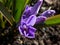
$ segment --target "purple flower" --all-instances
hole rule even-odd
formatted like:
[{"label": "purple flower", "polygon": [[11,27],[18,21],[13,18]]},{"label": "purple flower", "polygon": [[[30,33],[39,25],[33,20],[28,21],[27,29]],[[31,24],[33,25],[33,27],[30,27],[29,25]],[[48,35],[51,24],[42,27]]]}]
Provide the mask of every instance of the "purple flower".
[{"label": "purple flower", "polygon": [[31,15],[27,20],[23,20],[23,19],[22,17],[21,25],[18,27],[20,34],[26,37],[31,38],[35,38],[35,34],[36,30],[34,27],[31,26],[35,26],[34,25],[36,21],[36,16],[35,15]]},{"label": "purple flower", "polygon": [[31,15],[37,15],[37,13],[38,13],[43,1],[44,0],[38,0],[38,2],[33,6],[29,6],[27,5],[23,14],[24,17],[26,18],[30,16]]},{"label": "purple flower", "polygon": [[50,17],[55,14],[55,10],[47,10],[45,11],[41,14],[39,15],[43,16],[48,17],[46,18]]},{"label": "purple flower", "polygon": [[43,22],[49,17],[50,17],[55,14],[55,11],[53,10],[48,10],[44,11],[41,15],[40,13],[40,17],[39,15],[36,20],[36,24],[41,23],[39,22]]},{"label": "purple flower", "polygon": [[36,30],[33,26],[36,24],[41,23],[39,22],[44,22],[48,17],[52,16],[55,12],[54,10],[48,10],[44,11],[41,15],[40,13],[40,16],[36,17],[38,16],[36,16],[39,11],[40,8],[42,4],[43,0],[38,0],[38,2],[32,7],[33,6],[29,6],[27,5],[23,14],[21,18],[21,19],[20,23],[18,27],[20,34],[28,38],[35,38],[35,34]]}]

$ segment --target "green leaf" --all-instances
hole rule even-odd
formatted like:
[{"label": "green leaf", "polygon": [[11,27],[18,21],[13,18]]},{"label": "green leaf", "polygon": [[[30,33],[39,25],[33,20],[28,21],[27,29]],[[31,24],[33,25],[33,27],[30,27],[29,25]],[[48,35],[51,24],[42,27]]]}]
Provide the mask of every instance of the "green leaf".
[{"label": "green leaf", "polygon": [[3,2],[3,0],[0,0],[0,2]]},{"label": "green leaf", "polygon": [[11,16],[10,13],[8,11],[0,1],[0,10],[1,16],[2,14],[4,18],[9,22],[11,26],[14,24],[12,24],[14,21],[12,14]]},{"label": "green leaf", "polygon": [[45,21],[46,26],[47,25],[55,25],[60,24],[60,14],[58,15],[53,16],[49,18]]},{"label": "green leaf", "polygon": [[15,3],[16,1],[15,5],[16,3],[15,8],[15,13],[14,17],[16,22],[18,22],[19,21],[24,9],[29,0],[16,0]]},{"label": "green leaf", "polygon": [[0,12],[0,27],[5,28],[5,20],[4,22],[3,17]]}]

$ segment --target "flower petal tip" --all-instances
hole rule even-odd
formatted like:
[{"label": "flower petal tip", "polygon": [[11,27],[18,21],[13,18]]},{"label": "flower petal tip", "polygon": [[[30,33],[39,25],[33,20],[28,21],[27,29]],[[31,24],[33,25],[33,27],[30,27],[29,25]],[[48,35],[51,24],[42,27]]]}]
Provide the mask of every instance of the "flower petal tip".
[{"label": "flower petal tip", "polygon": [[55,10],[51,10],[51,12],[56,13],[56,11]]},{"label": "flower petal tip", "polygon": [[48,14],[52,14],[53,15],[56,13],[55,10],[48,10]]},{"label": "flower petal tip", "polygon": [[40,0],[38,1],[42,1],[44,0]]},{"label": "flower petal tip", "polygon": [[31,39],[35,38],[35,36],[26,36],[26,37]]},{"label": "flower petal tip", "polygon": [[20,25],[18,28],[21,35],[23,35],[22,31],[20,27]]}]

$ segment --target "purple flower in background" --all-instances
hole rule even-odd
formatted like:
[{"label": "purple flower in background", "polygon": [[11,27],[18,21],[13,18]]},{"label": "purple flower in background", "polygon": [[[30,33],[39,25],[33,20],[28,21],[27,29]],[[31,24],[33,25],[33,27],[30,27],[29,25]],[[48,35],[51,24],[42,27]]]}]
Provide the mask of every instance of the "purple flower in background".
[{"label": "purple flower in background", "polygon": [[27,20],[23,20],[23,19],[22,17],[21,25],[18,27],[20,34],[26,37],[31,38],[35,38],[35,34],[36,30],[34,27],[31,26],[35,26],[34,25],[36,21],[36,16],[35,15],[31,15]]},{"label": "purple flower in background", "polygon": [[35,16],[37,15],[42,4],[43,0],[38,0],[38,2],[32,7],[33,6],[29,6],[27,5],[23,14],[21,18],[21,21],[19,26],[18,27],[20,34],[28,38],[35,38],[35,34],[36,30],[33,26],[36,24],[41,23],[39,22],[44,22],[48,17],[52,16],[55,12],[54,10],[48,10],[44,11],[41,15],[40,13],[40,16]]}]

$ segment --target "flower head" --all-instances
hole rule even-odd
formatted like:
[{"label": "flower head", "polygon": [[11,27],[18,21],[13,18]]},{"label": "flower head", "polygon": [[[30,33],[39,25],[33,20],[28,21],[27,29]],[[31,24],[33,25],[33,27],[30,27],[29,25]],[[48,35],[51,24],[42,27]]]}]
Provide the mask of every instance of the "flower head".
[{"label": "flower head", "polygon": [[41,15],[40,13],[40,16],[36,16],[39,11],[40,8],[42,4],[43,0],[38,0],[38,2],[32,7],[33,6],[29,6],[27,5],[24,12],[23,13],[22,17],[21,18],[20,25],[18,27],[20,34],[28,38],[35,38],[35,34],[36,30],[33,26],[36,24],[41,23],[39,22],[44,22],[48,17],[52,16],[55,12],[54,10],[48,10],[44,11]]}]

